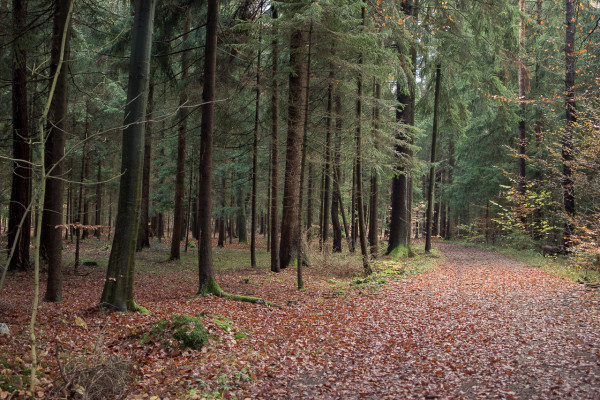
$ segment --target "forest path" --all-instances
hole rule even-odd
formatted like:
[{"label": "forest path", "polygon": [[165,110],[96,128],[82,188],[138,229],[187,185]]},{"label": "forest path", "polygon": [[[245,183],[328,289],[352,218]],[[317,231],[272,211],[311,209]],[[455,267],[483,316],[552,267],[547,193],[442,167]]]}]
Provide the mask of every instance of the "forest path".
[{"label": "forest path", "polygon": [[454,244],[438,243],[437,247],[448,260],[436,270],[401,281],[391,282],[386,289],[374,294],[327,300],[320,305],[307,306],[308,321],[291,319],[288,326],[279,326],[277,330],[285,330],[289,336],[279,340],[278,345],[295,350],[296,356],[289,360],[281,359],[271,375],[263,376],[250,385],[251,394],[260,398],[308,398],[312,399],[343,398],[439,398],[600,399],[600,316],[596,293],[494,252]]}]

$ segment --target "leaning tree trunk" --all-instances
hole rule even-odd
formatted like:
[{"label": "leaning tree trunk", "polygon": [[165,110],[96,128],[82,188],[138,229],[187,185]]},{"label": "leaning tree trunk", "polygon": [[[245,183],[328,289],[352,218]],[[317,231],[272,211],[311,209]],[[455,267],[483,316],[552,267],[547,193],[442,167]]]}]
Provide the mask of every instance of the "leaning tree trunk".
[{"label": "leaning tree trunk", "polygon": [[436,64],[436,78],[434,100],[434,110],[432,136],[431,151],[430,164],[429,185],[427,206],[426,225],[426,236],[425,251],[430,253],[431,247],[431,242],[433,219],[433,210],[435,178],[436,145],[439,126],[438,119],[439,121],[439,97],[441,78],[441,64]]},{"label": "leaning tree trunk", "polygon": [[210,294],[222,295],[222,291],[215,278],[215,273],[212,261],[212,250],[211,223],[212,213],[211,209],[212,199],[211,193],[212,187],[212,156],[214,121],[214,110],[216,75],[218,12],[218,0],[208,0],[204,71],[203,81],[201,135],[199,177],[200,177],[199,188],[199,235],[198,258],[199,286],[197,294],[202,296]]},{"label": "leaning tree trunk", "polygon": [[9,253],[14,249],[8,266],[9,270],[24,270],[30,267],[30,256],[29,249],[31,240],[30,238],[31,214],[30,210],[31,196],[31,147],[29,143],[29,135],[27,101],[27,68],[25,44],[23,36],[26,23],[27,9],[27,2],[23,0],[13,0],[13,22],[14,36],[12,60],[12,74],[13,154],[13,168],[8,227],[8,249]]},{"label": "leaning tree trunk", "polygon": [[[369,256],[367,246],[366,229],[365,222],[362,181],[362,151],[361,147],[362,135],[361,127],[362,121],[362,94],[363,88],[362,77],[362,73],[359,72],[357,83],[356,121],[356,131],[355,135],[356,145],[356,161],[355,165],[356,171],[356,199],[358,211],[358,220],[359,238],[363,264],[364,274],[369,275],[373,273],[369,262]],[[362,8],[362,26],[364,30],[366,23],[366,3]],[[359,57],[359,69],[364,61],[362,52]]]},{"label": "leaning tree trunk", "polygon": [[288,120],[288,129],[286,155],[286,162],[284,182],[283,210],[281,228],[280,257],[280,267],[285,268],[290,264],[293,255],[297,253],[297,236],[301,230],[298,224],[301,158],[305,118],[305,111],[307,75],[307,66],[304,53],[307,42],[306,33],[303,27],[293,28],[290,41],[290,62]]},{"label": "leaning tree trunk", "polygon": [[141,194],[143,171],[144,121],[146,114],[153,26],[156,0],[135,0],[135,15],[131,45],[131,51],[127,100],[125,108],[124,127],[122,145],[122,163],[117,218],[112,248],[108,264],[107,274],[101,299],[101,305],[107,308],[122,311],[139,309],[133,298],[133,285],[136,243],[140,221]]},{"label": "leaning tree trunk", "polygon": [[562,140],[562,146],[563,174],[562,180],[563,186],[564,208],[567,215],[567,220],[564,234],[565,242],[565,246],[571,245],[571,236],[573,233],[573,226],[572,219],[575,214],[574,187],[572,175],[572,169],[571,165],[573,158],[573,126],[576,121],[576,108],[574,88],[575,86],[575,42],[574,37],[575,35],[574,0],[566,0],[566,7],[565,11],[566,23],[565,60],[565,102],[566,124]]},{"label": "leaning tree trunk", "polygon": [[[271,139],[271,193],[270,216],[270,232],[271,272],[280,272],[279,250],[278,213],[278,180],[279,126],[279,79],[278,75],[279,69],[279,53],[277,35],[276,29],[274,24],[274,31],[272,46],[273,77],[271,103],[272,124]],[[277,9],[273,6],[272,11],[272,16],[274,20],[278,17]]]},{"label": "leaning tree trunk", "polygon": [[143,167],[142,190],[142,200],[140,222],[140,229],[136,246],[136,250],[140,251],[144,248],[150,248],[149,210],[150,200],[150,186],[151,164],[152,142],[152,128],[154,88],[153,77],[151,74],[149,84],[148,95],[147,114],[145,126],[144,143],[144,156]]},{"label": "leaning tree trunk", "polygon": [[[189,54],[187,50],[182,53],[182,71],[181,78],[182,86],[180,89],[180,102],[178,135],[175,189],[173,228],[170,253],[170,260],[180,260],[180,242],[182,237],[183,219],[183,208],[185,193],[185,171],[187,120],[188,110],[184,107],[187,102],[186,81],[189,75]],[[191,21],[190,7],[188,6],[183,38],[184,44],[188,41]]]},{"label": "leaning tree trunk", "polygon": [[68,63],[70,51],[69,43],[70,33],[70,27],[67,23],[71,0],[57,0],[55,4],[50,63],[50,76],[55,77],[61,58],[61,52],[63,33],[67,29],[62,65],[57,81],[48,116],[47,135],[45,146],[45,167],[48,174],[45,189],[41,234],[41,249],[48,263],[48,272],[47,287],[45,297],[45,301],[58,302],[62,300],[62,235],[59,226],[63,225],[63,200],[64,194],[63,169],[63,163],[66,134],[68,75],[69,68]]}]

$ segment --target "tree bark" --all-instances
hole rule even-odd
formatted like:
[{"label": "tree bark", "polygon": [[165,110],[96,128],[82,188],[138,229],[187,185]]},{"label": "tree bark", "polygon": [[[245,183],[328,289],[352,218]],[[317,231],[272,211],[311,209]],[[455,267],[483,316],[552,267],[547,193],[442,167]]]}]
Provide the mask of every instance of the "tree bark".
[{"label": "tree bark", "polygon": [[[361,147],[362,135],[362,99],[363,91],[362,72],[359,72],[357,83],[356,121],[356,131],[355,135],[356,145],[356,160],[355,164],[356,168],[356,194],[358,213],[358,222],[359,236],[362,258],[363,267],[365,275],[373,274],[369,261],[369,255],[367,247],[365,216],[362,183],[362,151]],[[364,29],[366,25],[366,2],[362,8],[362,28]],[[361,53],[359,57],[359,71],[363,63],[363,54]]]},{"label": "tree bark", "polygon": [[13,135],[13,168],[8,227],[8,251],[9,255],[14,245],[15,250],[8,266],[9,270],[26,270],[31,266],[29,249],[31,241],[31,213],[28,209],[31,202],[31,166],[27,163],[31,162],[31,147],[29,143],[29,133],[27,101],[27,60],[24,40],[23,36],[26,24],[27,10],[27,2],[23,0],[13,0],[13,20],[14,38],[12,53],[12,109]]},{"label": "tree bark", "polygon": [[246,201],[246,194],[244,188],[245,176],[241,175],[237,175],[237,205],[238,209],[237,218],[237,223],[238,243],[248,243],[247,232],[247,224]]},{"label": "tree bark", "polygon": [[339,187],[340,175],[341,142],[342,128],[343,123],[341,113],[341,98],[339,94],[335,94],[335,112],[336,116],[335,131],[336,137],[333,152],[333,185],[332,198],[331,213],[333,236],[332,251],[339,254],[342,250],[342,236],[341,227],[339,219],[339,210],[343,211],[343,207],[341,204],[341,195]]},{"label": "tree bark", "polygon": [[140,222],[141,195],[143,172],[144,121],[146,114],[153,28],[156,0],[135,0],[135,14],[131,47],[127,101],[125,108],[121,173],[118,208],[115,231],[111,253],[109,259],[106,279],[100,303],[103,307],[121,311],[138,310],[133,298],[133,285],[136,244]]},{"label": "tree bark", "polygon": [[298,224],[301,158],[305,117],[305,111],[307,75],[305,47],[307,43],[306,33],[303,27],[297,27],[292,30],[290,42],[290,57],[289,94],[288,117],[288,129],[286,155],[286,162],[284,182],[283,210],[281,228],[280,257],[280,267],[285,268],[290,264],[293,255],[297,253],[297,236],[301,230]]},{"label": "tree bark", "polygon": [[[279,71],[279,54],[277,30],[274,23],[274,32],[272,46],[272,62],[273,78],[271,98],[271,112],[272,116],[271,137],[271,163],[270,167],[271,177],[270,231],[270,257],[271,265],[270,267],[272,272],[280,272],[279,247],[278,194],[278,169],[279,137],[279,79],[278,75]],[[277,10],[273,4],[272,9],[272,17],[274,21],[278,18],[278,14]]]},{"label": "tree bark", "polygon": [[[372,168],[371,172],[370,191],[370,203],[369,234],[368,238],[370,251],[372,257],[377,258],[378,254],[378,193],[378,185],[377,172],[375,168]],[[380,113],[378,101],[381,99],[381,86],[379,83],[375,83],[374,94],[376,104],[375,104],[373,112],[375,143],[376,148],[378,147],[379,123]]]},{"label": "tree bark", "polygon": [[207,20],[203,86],[200,157],[199,175],[200,179],[199,190],[199,236],[198,257],[199,287],[197,294],[202,296],[210,294],[222,295],[222,291],[216,280],[212,259],[211,219],[212,215],[211,207],[212,201],[212,156],[214,121],[214,109],[216,78],[218,11],[219,4],[218,0],[207,0],[208,7],[207,12]]},{"label": "tree bark", "polygon": [[68,95],[68,63],[70,51],[70,27],[67,23],[71,0],[56,0],[54,12],[50,64],[50,76],[55,77],[61,58],[63,31],[67,32],[61,66],[50,108],[48,118],[47,135],[45,147],[45,167],[48,174],[45,190],[41,234],[41,250],[48,262],[48,275],[45,301],[58,302],[62,301],[62,235],[59,226],[63,224],[64,183],[62,179],[63,175],[64,154]]},{"label": "tree bark", "polygon": [[333,87],[334,73],[333,66],[330,66],[327,100],[326,131],[325,152],[324,181],[323,210],[322,214],[323,216],[321,227],[320,239],[321,243],[321,250],[325,249],[329,235],[330,196],[331,178],[331,143],[333,120]]},{"label": "tree bark", "polygon": [[[517,161],[518,165],[517,186],[517,190],[521,197],[525,195],[526,166],[525,162],[526,152],[526,143],[525,98],[525,81],[526,77],[525,66],[525,27],[524,16],[520,15],[519,32],[519,48],[520,52],[518,74],[519,106],[518,141],[518,157]],[[519,0],[520,13],[525,14],[525,0]],[[523,216],[521,220],[525,220]]]},{"label": "tree bark", "polygon": [[429,184],[427,208],[426,223],[426,235],[425,252],[431,252],[431,241],[433,220],[435,175],[436,150],[439,125],[439,97],[441,82],[441,64],[436,64],[436,75],[434,101],[434,110],[432,135],[431,150],[430,165]]},{"label": "tree bark", "polygon": [[256,268],[256,245],[257,223],[257,187],[258,165],[258,138],[260,110],[260,80],[261,58],[261,52],[259,49],[257,57],[256,88],[255,113],[255,117],[253,133],[253,149],[252,172],[252,183],[251,206],[251,244],[250,242],[251,267]]},{"label": "tree bark", "polygon": [[564,235],[565,243],[567,247],[571,245],[571,236],[573,233],[573,224],[572,219],[575,214],[574,188],[571,165],[573,158],[573,126],[576,121],[575,84],[575,0],[566,0],[565,16],[566,20],[565,49],[565,103],[566,125],[563,133],[561,154],[563,163],[563,175],[562,179],[563,189],[564,207],[567,218]]},{"label": "tree bark", "polygon": [[96,191],[95,214],[95,222],[96,228],[94,234],[95,237],[99,239],[101,237],[102,229],[100,226],[102,225],[101,217],[102,203],[102,191],[103,187],[102,180],[102,160],[100,157],[97,162],[97,172]]},{"label": "tree bark", "polygon": [[150,230],[148,225],[149,221],[150,191],[150,183],[152,156],[152,132],[154,101],[154,89],[153,76],[151,73],[148,92],[148,99],[144,139],[144,157],[143,166],[142,189],[142,201],[140,221],[140,229],[136,246],[136,250],[140,251],[144,248],[150,248]]}]

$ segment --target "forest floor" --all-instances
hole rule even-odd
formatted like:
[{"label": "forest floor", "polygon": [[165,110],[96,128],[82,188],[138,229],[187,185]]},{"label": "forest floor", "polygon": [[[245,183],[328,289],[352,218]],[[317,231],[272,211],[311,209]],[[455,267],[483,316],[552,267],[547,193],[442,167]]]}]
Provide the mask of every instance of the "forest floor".
[{"label": "forest floor", "polygon": [[[295,267],[274,275],[268,271],[267,252],[259,252],[259,269],[246,268],[247,246],[233,245],[215,251],[215,262],[219,267],[218,280],[226,292],[264,297],[281,307],[270,307],[213,297],[192,298],[198,282],[194,265],[195,249],[191,249],[180,262],[166,262],[168,245],[164,244],[138,254],[135,299],[151,311],[149,315],[101,312],[97,307],[103,284],[108,248],[105,242],[86,242],[83,260],[96,260],[100,266],[81,268],[85,276],[75,275],[67,268],[61,304],[40,303],[37,334],[41,359],[40,382],[35,396],[47,398],[64,398],[64,381],[71,381],[71,393],[82,392],[87,383],[91,395],[94,380],[118,390],[118,371],[133,363],[134,378],[126,393],[127,398],[174,399],[215,398],[321,399],[382,398],[549,399],[600,399],[600,313],[598,292],[557,277],[498,253],[462,245],[437,242],[435,257],[421,255],[408,263],[388,261],[377,263],[378,276],[370,280],[353,279],[357,263],[316,257],[306,272],[306,291],[295,290]],[[27,385],[27,368],[30,361],[27,330],[33,283],[29,273],[11,274],[0,296],[0,321],[9,324],[11,335],[0,335],[0,398],[22,398]],[[200,314],[212,337],[203,350],[181,350],[166,339],[139,340],[152,324],[175,313]],[[431,267],[414,275],[417,264]]]}]

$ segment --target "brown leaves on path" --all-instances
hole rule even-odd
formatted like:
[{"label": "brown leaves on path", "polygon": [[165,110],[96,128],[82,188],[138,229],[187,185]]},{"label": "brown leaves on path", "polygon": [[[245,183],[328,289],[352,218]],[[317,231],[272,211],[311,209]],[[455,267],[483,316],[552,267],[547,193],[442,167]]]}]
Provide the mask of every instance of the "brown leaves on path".
[{"label": "brown leaves on path", "polygon": [[[600,324],[596,292],[554,277],[506,257],[475,248],[439,243],[438,247],[447,259],[439,268],[426,274],[395,280],[375,291],[365,285],[336,294],[338,287],[307,270],[307,291],[299,292],[294,289],[295,270],[288,268],[280,274],[270,274],[267,268],[220,271],[218,280],[225,291],[261,297],[285,306],[274,308],[212,297],[190,300],[197,283],[196,270],[178,268],[175,264],[137,272],[136,301],[152,310],[151,315],[102,313],[95,308],[100,295],[103,272],[98,270],[87,276],[66,278],[64,304],[43,303],[40,309],[40,340],[43,365],[41,391],[50,396],[58,378],[54,342],[59,343],[63,362],[86,355],[93,356],[99,345],[103,353],[136,360],[136,386],[129,391],[129,397],[156,396],[163,398],[378,398],[563,398],[600,399]],[[169,348],[158,342],[140,343],[130,335],[173,313],[199,314],[203,311],[212,314],[204,319],[212,338],[208,347],[198,351]],[[0,298],[0,321],[9,323],[13,332],[10,338],[0,337],[1,359],[14,368],[28,364],[26,325],[30,293],[26,274],[9,276],[8,296]],[[228,318],[225,328],[218,318]]]}]

